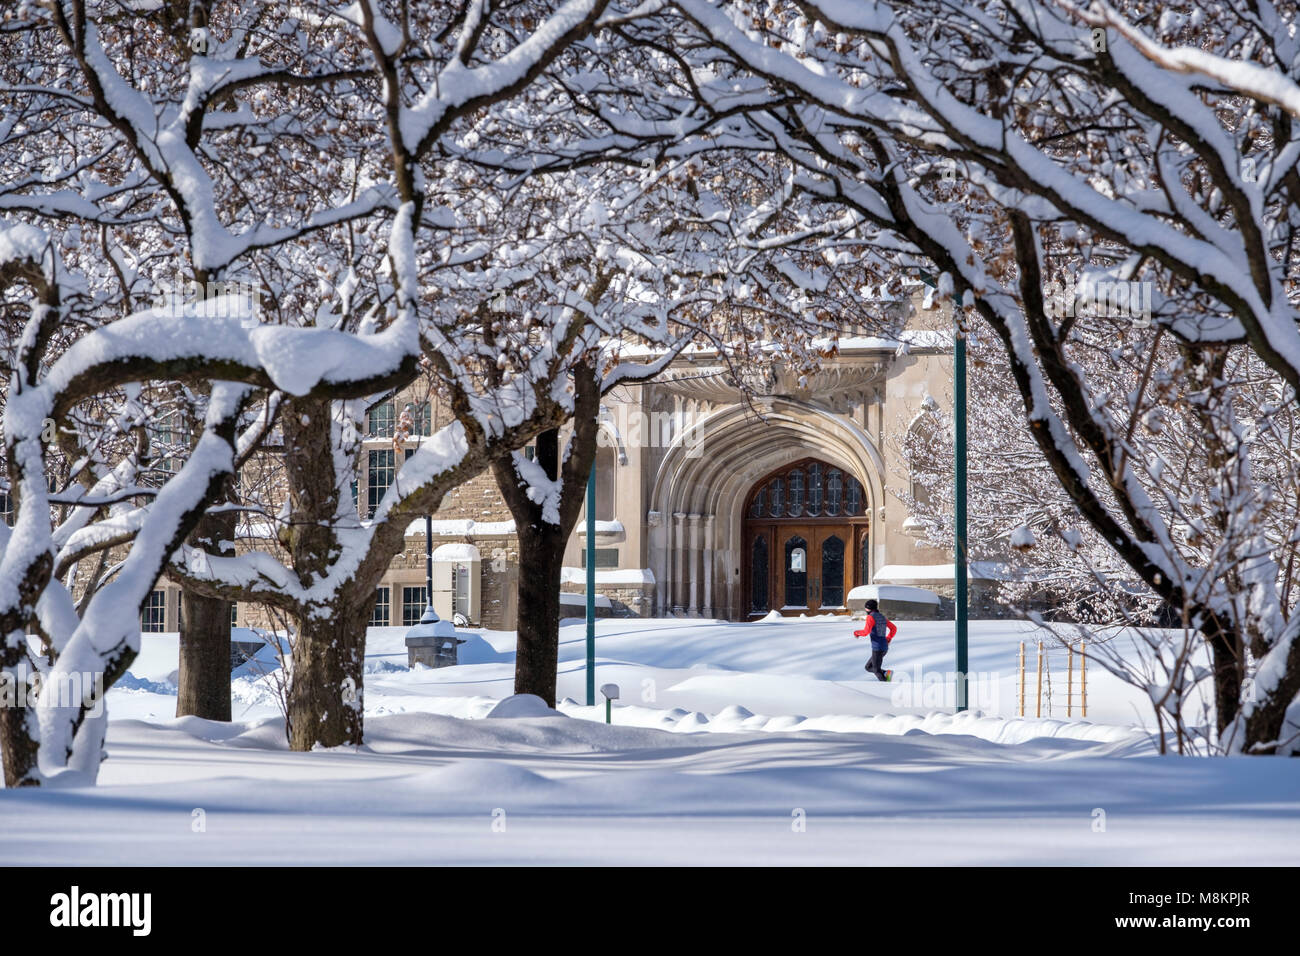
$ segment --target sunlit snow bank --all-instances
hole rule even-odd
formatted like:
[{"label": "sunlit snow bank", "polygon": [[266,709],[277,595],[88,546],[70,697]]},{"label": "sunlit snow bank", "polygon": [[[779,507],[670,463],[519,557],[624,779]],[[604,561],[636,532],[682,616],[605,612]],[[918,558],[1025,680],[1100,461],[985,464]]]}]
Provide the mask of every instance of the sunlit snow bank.
[{"label": "sunlit snow bank", "polygon": [[[112,723],[99,787],[76,790],[0,791],[0,865],[445,864],[449,863],[962,865],[966,864],[1289,865],[1300,851],[1300,761],[1196,759],[1136,755],[1128,744],[1038,737],[1010,746],[960,734],[788,733],[682,734],[555,715],[464,720],[427,712],[368,718],[365,746],[290,754],[278,717],[239,722],[117,720]],[[739,711],[709,721],[747,720]]]},{"label": "sunlit snow bank", "polygon": [[[666,710],[628,704],[614,710],[613,722],[620,727],[648,728],[678,733],[778,733],[816,731],[853,734],[914,735],[965,735],[1000,744],[1013,745],[1048,738],[1122,745],[1127,753],[1151,753],[1156,751],[1150,735],[1140,728],[1051,719],[1005,718],[974,712],[860,716],[848,715],[805,716],[756,714],[737,704],[712,714],[678,708]],[[466,719],[508,716],[557,716],[536,698],[450,697],[430,700],[422,712]],[[603,702],[591,708],[567,697],[557,705],[560,715],[595,721],[606,719]]]},{"label": "sunlit snow bank", "polygon": [[[1046,676],[1045,685],[1056,697],[1044,701],[1042,718],[1019,718],[1018,654],[1021,641],[1033,644],[1041,632],[1022,622],[976,621],[971,625],[972,713],[953,716],[952,622],[902,622],[886,663],[895,669],[895,681],[884,685],[862,671],[868,644],[852,637],[858,623],[830,615],[813,618],[780,618],[745,624],[711,621],[601,619],[597,624],[596,684],[617,683],[622,692],[612,711],[615,724],[691,733],[766,733],[794,731],[891,734],[963,734],[1003,744],[1045,737],[1131,744],[1145,739],[1147,708],[1139,692],[1096,667],[1089,672],[1088,720],[1065,714],[1060,670]],[[403,627],[369,628],[364,669],[367,718],[419,712],[478,719],[514,692],[514,633],[461,629],[460,666],[435,670],[408,666]],[[128,676],[109,693],[109,718],[169,719],[175,714],[176,635],[147,634]],[[242,720],[279,716],[279,662],[269,647],[232,674],[233,715]],[[586,700],[585,628],[579,621],[562,626],[558,685],[561,713],[603,722],[603,698],[591,709],[574,703]]]}]

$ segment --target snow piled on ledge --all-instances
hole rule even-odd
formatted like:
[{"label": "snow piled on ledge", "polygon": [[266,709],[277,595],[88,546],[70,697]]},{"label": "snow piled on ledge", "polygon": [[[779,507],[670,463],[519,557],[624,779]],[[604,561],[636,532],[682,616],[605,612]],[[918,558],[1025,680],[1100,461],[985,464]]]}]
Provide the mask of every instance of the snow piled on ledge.
[{"label": "snow piled on ledge", "polygon": [[[596,571],[596,585],[626,585],[631,586],[652,585],[656,582],[652,569],[609,569]],[[587,569],[566,566],[562,568],[561,584],[572,584],[585,585]]]}]

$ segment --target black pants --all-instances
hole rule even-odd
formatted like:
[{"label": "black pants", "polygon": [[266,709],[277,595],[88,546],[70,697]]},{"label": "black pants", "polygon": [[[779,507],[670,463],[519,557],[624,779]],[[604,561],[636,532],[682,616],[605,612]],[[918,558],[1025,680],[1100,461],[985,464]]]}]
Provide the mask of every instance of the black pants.
[{"label": "black pants", "polygon": [[887,652],[887,649],[877,649],[873,648],[870,662],[864,667],[867,671],[876,675],[880,681],[885,681],[887,678],[882,666],[884,656]]}]

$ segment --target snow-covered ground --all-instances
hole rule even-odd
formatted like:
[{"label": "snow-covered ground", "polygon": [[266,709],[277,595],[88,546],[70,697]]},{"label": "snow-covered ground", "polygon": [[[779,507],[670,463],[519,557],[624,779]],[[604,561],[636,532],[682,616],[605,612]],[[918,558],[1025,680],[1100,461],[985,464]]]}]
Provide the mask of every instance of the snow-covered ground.
[{"label": "snow-covered ground", "polygon": [[942,682],[953,659],[951,623],[904,623],[888,657],[899,680],[882,685],[861,671],[867,648],[843,619],[756,623],[603,620],[598,625],[596,684],[619,683],[623,697],[606,727],[603,706],[585,708],[584,627],[577,621],[562,627],[559,714],[516,700],[496,709],[513,690],[513,634],[474,631],[457,668],[408,670],[401,628],[371,630],[366,667],[367,746],[306,754],[288,752],[273,693],[253,662],[236,675],[234,724],[174,718],[175,636],[149,635],[131,672],[109,695],[108,756],[97,788],[0,793],[0,863],[761,863],[968,864],[972,863],[1291,864],[1300,854],[1300,761],[1161,757],[1152,752],[1140,696],[1096,667],[1089,671],[1089,720],[1064,717],[1062,657],[1053,659],[1054,717],[1016,718],[1018,644],[1036,637],[1028,624],[974,621],[970,643],[978,712],[953,717]]}]

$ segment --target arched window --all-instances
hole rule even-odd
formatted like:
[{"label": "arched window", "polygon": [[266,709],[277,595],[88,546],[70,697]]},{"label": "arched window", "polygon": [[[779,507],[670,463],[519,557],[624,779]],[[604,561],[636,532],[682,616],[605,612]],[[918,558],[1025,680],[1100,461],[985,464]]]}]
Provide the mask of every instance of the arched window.
[{"label": "arched window", "polygon": [[814,462],[808,466],[808,486],[806,512],[809,516],[815,517],[820,515],[823,502],[823,478],[822,467],[820,463]]},{"label": "arched window", "polygon": [[929,457],[936,454],[936,449],[948,449],[950,454],[951,445],[942,430],[940,421],[932,414],[919,416],[909,428],[906,446],[912,458],[912,476],[909,482],[909,492],[913,502],[910,512],[915,515],[923,515],[932,507],[931,487],[917,477],[919,472],[932,469],[925,467],[930,464]]},{"label": "arched window", "polygon": [[782,516],[784,509],[784,480],[778,477],[770,483],[768,491],[770,503],[770,514],[774,517],[778,517]]},{"label": "arched window", "polygon": [[828,516],[836,516],[840,514],[843,489],[842,475],[839,469],[833,467],[827,472],[825,510]]},{"label": "arched window", "polygon": [[864,496],[861,484],[855,478],[849,477],[844,512],[846,516],[855,516],[861,514],[864,506]]},{"label": "arched window", "polygon": [[775,518],[780,519],[806,518],[863,517],[868,506],[865,490],[860,482],[840,468],[815,459],[806,459],[771,477],[754,490],[745,510],[747,519]]},{"label": "arched window", "polygon": [[616,482],[617,478],[617,461],[615,449],[610,447],[597,449],[595,467],[596,493],[595,519],[599,521],[611,521],[615,519]]}]

